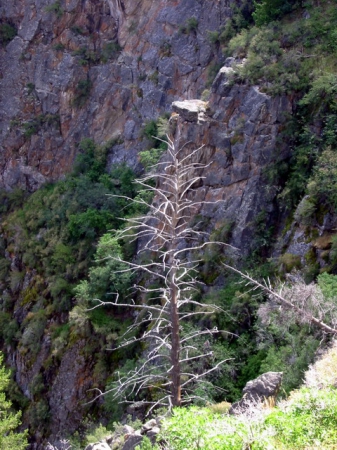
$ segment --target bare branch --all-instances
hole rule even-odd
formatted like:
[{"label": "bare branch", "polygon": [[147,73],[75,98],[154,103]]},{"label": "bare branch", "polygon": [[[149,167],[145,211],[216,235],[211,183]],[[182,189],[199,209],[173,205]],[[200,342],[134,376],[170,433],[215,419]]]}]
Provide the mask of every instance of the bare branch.
[{"label": "bare branch", "polygon": [[247,274],[246,274],[235,268],[226,264],[223,264],[226,268],[231,270],[240,275],[240,276],[248,281],[247,285],[254,285],[254,289],[258,289],[258,288],[267,293],[278,301],[278,302],[287,307],[290,308],[297,313],[300,318],[304,314],[305,314],[307,321],[316,325],[325,331],[331,334],[337,334],[337,329],[334,328],[328,325],[321,320],[315,317],[308,311],[302,308],[300,308],[295,304],[285,298],[278,293],[270,287],[270,280],[269,280],[263,284],[260,283]]}]

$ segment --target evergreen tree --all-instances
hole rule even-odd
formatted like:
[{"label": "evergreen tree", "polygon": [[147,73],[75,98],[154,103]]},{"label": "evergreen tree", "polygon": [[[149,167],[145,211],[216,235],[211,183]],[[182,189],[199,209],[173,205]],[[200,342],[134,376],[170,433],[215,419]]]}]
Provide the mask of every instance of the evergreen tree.
[{"label": "evergreen tree", "polygon": [[15,431],[20,424],[20,420],[21,412],[16,413],[10,412],[11,402],[6,399],[5,390],[9,383],[9,374],[3,366],[3,356],[0,352],[0,450],[24,450],[28,446],[27,437],[27,432],[19,433]]}]

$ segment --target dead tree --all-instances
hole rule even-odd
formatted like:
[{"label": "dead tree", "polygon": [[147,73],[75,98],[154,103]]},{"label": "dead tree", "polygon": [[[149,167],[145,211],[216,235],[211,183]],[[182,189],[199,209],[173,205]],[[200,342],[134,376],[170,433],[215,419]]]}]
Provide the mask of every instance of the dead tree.
[{"label": "dead tree", "polygon": [[[153,167],[151,173],[137,181],[144,191],[154,195],[153,200],[148,201],[143,199],[133,200],[148,208],[148,213],[139,217],[127,219],[126,226],[120,236],[136,240],[142,243],[140,252],[148,254],[149,262],[126,262],[129,271],[134,272],[144,271],[148,278],[147,284],[137,285],[136,289],[143,295],[144,301],[139,304],[120,303],[117,293],[114,301],[108,303],[112,305],[130,307],[140,311],[135,322],[127,332],[134,332],[135,327],[146,326],[146,331],[139,337],[125,338],[118,348],[140,341],[146,342],[146,360],[140,362],[136,369],[119,378],[111,390],[116,397],[127,397],[127,393],[139,394],[140,390],[145,388],[154,393],[150,405],[150,410],[157,406],[175,407],[191,400],[194,396],[190,388],[210,373],[219,369],[227,360],[213,361],[212,346],[206,345],[197,347],[196,341],[202,337],[206,339],[221,331],[211,329],[193,330],[182,336],[182,324],[193,316],[211,314],[220,309],[214,305],[206,305],[194,299],[193,294],[197,288],[196,269],[200,261],[198,254],[208,244],[206,234],[190,227],[191,220],[205,203],[195,199],[196,187],[202,178],[200,174],[207,166],[199,162],[202,150],[202,146],[190,151],[190,142],[180,147],[180,134],[179,119],[176,118],[175,137],[167,135],[167,150],[166,159]],[[202,370],[190,370],[190,365],[197,361]],[[159,287],[151,287],[150,281],[159,281]],[[97,300],[97,307],[107,303]]]},{"label": "dead tree", "polygon": [[306,323],[314,325],[320,328],[323,332],[334,335],[337,335],[336,320],[330,325],[324,321],[332,309],[336,316],[336,306],[333,301],[330,305],[326,301],[326,311],[323,307],[323,300],[321,300],[320,305],[314,304],[318,302],[311,290],[306,285],[300,286],[299,293],[293,286],[293,289],[286,289],[284,284],[281,284],[278,291],[272,287],[269,280],[265,280],[262,284],[249,275],[227,264],[223,264],[225,268],[235,272],[243,278],[247,282],[246,285],[251,290],[256,290],[258,289],[268,294],[269,298],[285,309],[293,311],[298,322]]}]

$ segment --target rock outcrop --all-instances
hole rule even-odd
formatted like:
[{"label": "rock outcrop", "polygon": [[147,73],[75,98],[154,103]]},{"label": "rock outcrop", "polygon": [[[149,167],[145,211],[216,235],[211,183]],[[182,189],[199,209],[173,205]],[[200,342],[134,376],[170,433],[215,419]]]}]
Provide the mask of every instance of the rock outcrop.
[{"label": "rock outcrop", "polygon": [[269,406],[274,405],[276,397],[278,394],[282,381],[283,372],[268,372],[253,380],[248,382],[243,390],[243,396],[241,400],[233,404],[229,410],[229,414],[240,414],[244,413],[251,408],[254,408],[264,403]]},{"label": "rock outcrop", "polygon": [[232,238],[230,243],[246,255],[252,247],[255,219],[263,211],[269,214],[274,210],[273,202],[277,193],[277,187],[266,184],[265,171],[272,164],[289,156],[289,150],[277,142],[278,133],[284,122],[285,112],[290,112],[292,107],[290,99],[285,96],[273,98],[259,91],[257,86],[233,85],[228,81],[227,72],[221,69],[213,84],[211,97],[208,103],[197,100],[188,100],[173,103],[173,109],[183,121],[181,133],[181,143],[192,142],[195,146],[202,146],[199,156],[201,162],[208,165],[204,173],[203,186],[199,188],[199,201],[205,200],[205,205],[200,211],[201,216],[211,219],[211,229],[217,229],[225,223],[232,225]]},{"label": "rock outcrop", "polygon": [[99,442],[88,445],[84,450],[133,450],[140,445],[142,441],[144,436],[148,437],[152,443],[155,443],[156,438],[160,431],[160,423],[161,419],[159,417],[156,419],[152,419],[145,423],[140,430],[134,430],[131,426],[127,425],[120,427],[115,433],[110,436],[108,436]]}]

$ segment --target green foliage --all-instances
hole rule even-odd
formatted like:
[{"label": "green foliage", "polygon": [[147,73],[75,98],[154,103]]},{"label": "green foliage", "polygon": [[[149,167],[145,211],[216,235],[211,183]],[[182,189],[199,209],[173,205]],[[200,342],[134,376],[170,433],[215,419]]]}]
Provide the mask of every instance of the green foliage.
[{"label": "green foliage", "polygon": [[292,393],[288,401],[273,410],[257,411],[248,416],[233,417],[225,414],[221,415],[212,413],[210,409],[197,407],[174,409],[172,417],[164,419],[161,433],[159,438],[170,448],[178,449],[239,450],[245,449],[258,450],[278,449],[287,450],[302,450],[310,448],[327,448],[334,447],[337,442],[337,436],[335,432],[337,424],[337,395],[334,389],[328,389],[320,390],[303,388],[300,390]]},{"label": "green foliage", "polygon": [[[272,95],[299,91],[304,92],[311,86],[310,90],[305,96],[302,104],[308,104],[318,109],[327,104],[333,97],[334,89],[334,75],[336,71],[335,58],[331,58],[337,21],[336,8],[326,1],[310,10],[310,17],[296,17],[296,21],[270,22],[299,6],[299,2],[293,0],[289,1],[273,0],[262,0],[255,3],[256,9],[253,15],[260,28],[255,26],[250,29],[245,29],[231,39],[226,50],[227,56],[234,55],[240,58],[247,58],[245,63],[236,67],[236,78],[255,84],[259,84],[261,89]],[[321,67],[325,67],[324,74]]]},{"label": "green foliage", "polygon": [[45,7],[45,11],[49,13],[54,13],[57,17],[58,18],[62,17],[64,11],[59,0],[58,0],[53,3]]},{"label": "green foliage", "polygon": [[92,139],[85,138],[80,142],[79,147],[81,151],[77,156],[74,166],[73,170],[75,175],[78,176],[81,174],[86,174],[92,182],[97,182],[104,173],[105,171],[105,167],[107,151],[107,147],[100,147],[96,145]]},{"label": "green foliage", "polygon": [[[32,137],[30,136],[37,134],[42,128],[51,126],[55,128],[55,127],[59,127],[60,123],[60,118],[58,114],[41,114],[27,121],[19,121],[16,125],[22,129],[23,135],[27,138]],[[36,86],[31,83],[27,83],[28,94],[32,93]]]},{"label": "green foliage", "polygon": [[91,81],[88,77],[87,79],[83,79],[78,82],[76,87],[75,90],[75,96],[73,102],[74,106],[80,108],[84,106],[90,95],[91,87],[92,89],[92,83]]},{"label": "green foliage", "polygon": [[307,196],[302,199],[302,200],[298,206],[294,217],[298,222],[304,225],[309,226],[314,224],[315,216],[316,216],[317,206],[314,200],[314,199],[311,198]]},{"label": "green foliage", "polygon": [[285,253],[279,257],[279,262],[281,266],[281,270],[287,273],[291,272],[294,269],[300,269],[301,265],[301,258],[300,256],[289,253]]},{"label": "green foliage", "polygon": [[327,299],[336,299],[337,297],[337,277],[336,275],[332,275],[325,272],[319,275],[318,274],[317,281],[319,286],[326,300]]},{"label": "green foliage", "polygon": [[317,202],[321,202],[329,206],[335,211],[337,207],[337,152],[328,147],[323,152],[318,159],[311,181],[308,184],[308,192],[311,197],[317,199]]},{"label": "green foliage", "polygon": [[0,44],[1,46],[5,46],[16,36],[17,32],[16,28],[12,25],[8,23],[1,23],[0,26]]},{"label": "green foliage", "polygon": [[[288,334],[287,338],[289,343],[285,345],[280,346],[277,344],[270,346],[264,359],[261,363],[260,369],[260,373],[271,371],[283,372],[282,389],[283,393],[287,393],[296,388],[302,383],[304,374],[305,371],[313,360],[317,349],[319,345],[319,341],[313,337],[303,335],[300,332],[298,336]],[[282,340],[285,341],[285,335]]]},{"label": "green foliage", "polygon": [[332,445],[337,444],[337,436],[335,432],[337,425],[337,403],[336,392],[328,390],[318,391],[303,388],[298,392],[293,394],[288,408],[284,411],[276,411],[271,413],[267,418],[265,422],[267,427],[271,426],[276,434],[274,442],[278,445],[282,445],[286,449],[301,449],[308,448],[314,445],[323,448],[328,448]]},{"label": "green foliage", "polygon": [[7,345],[13,345],[16,340],[20,337],[19,328],[19,326],[17,322],[14,318],[12,318],[10,314],[5,312],[0,312],[0,337],[4,342]]},{"label": "green foliage", "polygon": [[300,100],[299,104],[302,106],[312,106],[317,108],[327,104],[332,103],[335,99],[337,91],[337,75],[334,73],[329,73],[321,75],[319,74],[317,78],[312,82],[309,92]]},{"label": "green foliage", "polygon": [[150,140],[157,136],[157,124],[155,120],[150,120],[152,121],[147,122],[143,129],[143,135],[149,139]]},{"label": "green foliage", "polygon": [[48,425],[51,417],[49,405],[47,399],[43,398],[36,402],[32,402],[29,407],[27,411],[28,419],[29,417],[29,422],[33,430],[39,430],[40,433],[44,432],[48,429]]},{"label": "green foliage", "polygon": [[160,450],[160,448],[157,444],[153,445],[152,444],[150,440],[147,436],[144,436],[143,438],[140,446],[136,446],[135,449],[136,450]]},{"label": "green foliage", "polygon": [[220,63],[214,63],[210,65],[208,69],[208,76],[206,84],[206,87],[209,88],[212,84],[217,74],[222,66]]},{"label": "green foliage", "polygon": [[[298,202],[305,192],[312,170],[317,159],[317,155],[321,144],[318,136],[313,133],[305,119],[301,118],[298,124],[301,130],[291,130],[297,138],[293,144],[295,148],[292,154],[289,164],[289,173],[284,189],[279,196],[280,202],[292,208],[298,205]],[[298,215],[298,219],[306,224],[310,224],[313,218],[313,207],[310,203],[316,204],[314,200],[305,199],[299,206]],[[310,201],[309,205],[306,200]]]},{"label": "green foliage", "polygon": [[93,430],[93,431],[86,435],[86,440],[87,444],[91,444],[96,443],[104,439],[109,433],[111,434],[108,429],[101,424],[98,424],[100,425]]},{"label": "green foliage", "polygon": [[104,45],[102,50],[101,53],[101,62],[106,63],[110,60],[114,59],[118,56],[122,49],[118,42],[114,41],[113,41]]},{"label": "green foliage", "polygon": [[[100,235],[106,233],[107,229],[119,228],[123,222],[118,217],[128,214],[130,202],[122,198],[111,197],[107,194],[119,194],[133,197],[136,193],[133,183],[134,173],[125,165],[115,166],[109,175],[106,171],[106,159],[107,149],[112,143],[99,147],[90,140],[85,140],[80,143],[81,151],[73,174],[53,185],[46,185],[29,197],[23,205],[10,214],[12,198],[14,204],[21,205],[16,194],[6,194],[4,205],[8,211],[8,219],[3,222],[7,241],[1,242],[1,252],[14,251],[20,263],[26,270],[12,271],[8,260],[0,257],[0,281],[8,286],[6,295],[2,294],[4,311],[0,313],[0,340],[6,344],[17,345],[22,354],[29,353],[32,363],[38,353],[49,315],[54,312],[61,313],[68,312],[73,306],[74,287],[78,284],[78,280],[86,277],[90,267],[94,264],[92,276],[93,284],[98,289],[92,298],[105,290],[103,299],[110,298],[105,293],[118,290],[125,292],[129,286],[125,276],[114,273],[120,266],[111,259],[102,261],[113,247],[110,238],[103,237],[98,247],[96,263],[94,260],[95,246]],[[103,315],[93,312],[91,318],[84,314],[86,323],[92,320],[96,331],[111,336],[110,341],[114,339],[115,330],[119,330],[126,323],[114,320],[112,310]],[[71,335],[75,336],[78,331],[66,329],[61,334],[53,334],[51,349],[53,355],[59,357],[67,346]],[[29,312],[20,329],[15,320],[11,319],[13,303],[11,298],[20,295],[21,305]],[[34,273],[28,285],[23,288],[23,284],[25,272]]]},{"label": "green foliage", "polygon": [[85,30],[83,28],[78,25],[74,25],[70,28],[72,32],[76,35],[83,35],[85,34]]},{"label": "green foliage", "polygon": [[22,336],[20,340],[20,347],[22,352],[25,353],[28,351],[31,353],[31,362],[37,355],[40,349],[41,342],[46,326],[47,320],[46,315],[44,310],[41,310],[35,313],[29,313],[22,325],[23,331]]},{"label": "green foliage", "polygon": [[58,43],[54,45],[53,48],[56,51],[63,51],[65,48],[64,44],[60,43]]},{"label": "green foliage", "polygon": [[149,121],[143,128],[143,136],[147,138],[150,142],[153,148],[140,152],[140,160],[144,167],[149,171],[150,167],[158,163],[162,155],[166,150],[167,146],[165,141],[168,130],[168,121],[166,117],[159,117],[157,121],[153,120]]},{"label": "green foliage", "polygon": [[331,249],[329,255],[329,259],[331,263],[332,269],[333,270],[335,271],[337,267],[337,235],[333,236],[332,241]]},{"label": "green foliage", "polygon": [[283,16],[283,15],[292,11],[293,7],[298,5],[299,2],[296,0],[262,0],[254,2],[255,10],[252,15],[257,26],[261,26],[279,18]]},{"label": "green foliage", "polygon": [[148,170],[153,166],[158,163],[164,151],[163,149],[159,148],[151,148],[153,149],[143,151],[139,153],[140,161],[146,170]]},{"label": "green foliage", "polygon": [[[99,58],[97,54],[93,51],[86,47],[80,47],[80,48],[73,51],[72,54],[74,56],[78,56],[79,58],[79,62],[82,66],[94,64],[98,62]],[[78,83],[77,88],[78,92],[77,95],[81,95],[85,96],[86,90],[90,91],[91,85],[87,85],[89,80],[82,80]],[[88,82],[85,85],[84,81]]]},{"label": "green foliage", "polygon": [[184,25],[181,25],[179,28],[179,32],[185,34],[196,33],[196,32],[198,28],[198,20],[194,17],[190,17],[192,18],[187,19]]},{"label": "green foliage", "polygon": [[[227,418],[228,424],[227,430],[223,427],[223,423],[220,415],[214,414],[207,408],[201,408],[191,407],[187,408],[174,409],[171,417],[163,422],[159,439],[163,439],[168,444],[169,448],[173,448],[176,450],[194,449],[213,450],[227,450],[242,449],[243,440],[240,435],[244,428],[240,423],[235,421],[235,419]],[[228,431],[231,427],[232,431]]]},{"label": "green foliage", "polygon": [[0,409],[1,413],[0,418],[0,448],[4,450],[22,450],[26,449],[28,445],[27,438],[27,431],[19,433],[16,430],[20,424],[21,413],[14,413],[10,411],[11,406],[11,402],[7,400],[4,392],[8,386],[10,379],[9,374],[3,366],[3,355],[0,353]]}]

